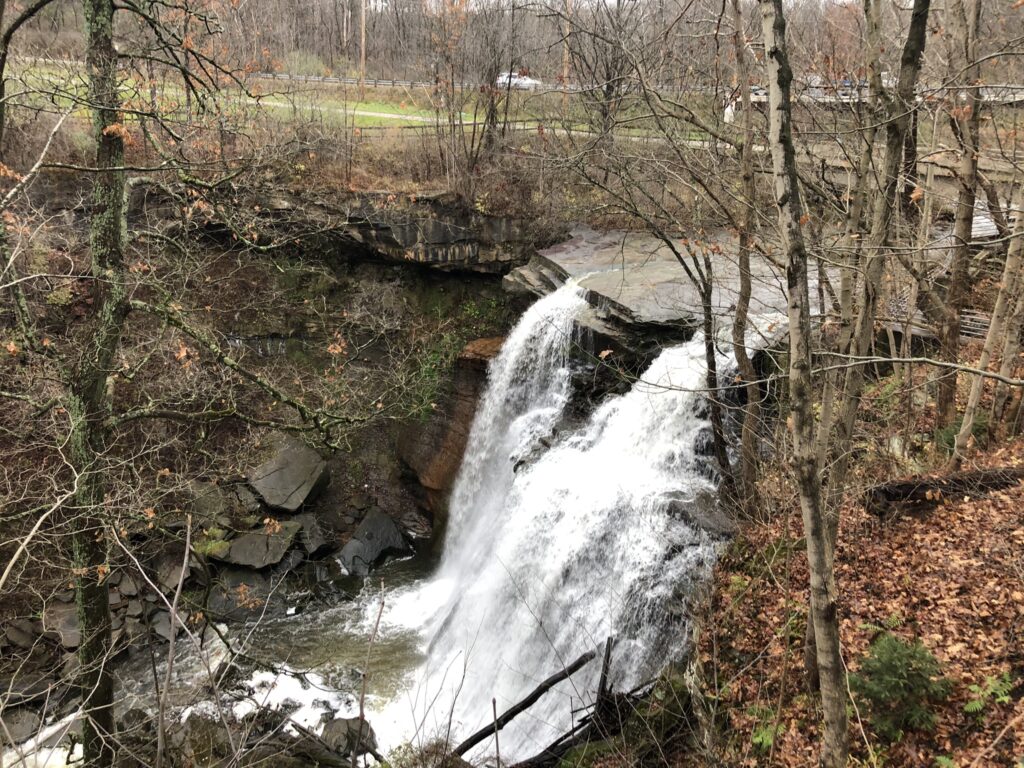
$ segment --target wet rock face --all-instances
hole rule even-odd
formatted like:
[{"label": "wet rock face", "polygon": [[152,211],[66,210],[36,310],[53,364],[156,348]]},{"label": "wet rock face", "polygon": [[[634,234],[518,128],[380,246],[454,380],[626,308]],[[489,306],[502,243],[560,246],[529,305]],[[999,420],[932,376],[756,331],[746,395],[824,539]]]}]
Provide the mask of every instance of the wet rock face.
[{"label": "wet rock face", "polygon": [[423,506],[433,515],[435,531],[443,526],[448,498],[460,467],[479,398],[486,384],[487,368],[490,361],[500,350],[505,337],[492,337],[470,341],[460,354],[456,363],[452,385],[428,421],[412,425],[405,430],[399,441],[399,453],[405,464],[411,469],[424,492]]},{"label": "wet rock face", "polygon": [[329,483],[330,477],[326,462],[317,452],[291,437],[281,435],[276,439],[273,455],[265,462],[248,473],[248,482],[269,507],[288,512],[296,512],[304,504],[314,499]]},{"label": "wet rock face", "polygon": [[379,509],[371,509],[356,531],[353,537],[342,549],[338,557],[342,565],[352,576],[367,576],[371,568],[388,555],[399,555],[408,554],[411,550],[408,542],[395,522]]},{"label": "wet rock face", "polygon": [[[572,277],[586,293],[592,311],[580,319],[581,330],[592,336],[599,350],[606,348],[648,354],[659,352],[662,347],[688,341],[702,324],[704,297],[677,259],[677,253],[689,253],[682,237],[673,249],[651,234],[620,231],[597,231],[583,225],[574,229],[570,240],[543,250],[526,265],[507,274],[502,285],[510,292],[543,296],[554,291]],[[747,345],[752,354],[778,343],[786,326],[785,274],[767,260],[757,260],[751,264],[752,293],[749,306]],[[739,296],[740,275],[735,256],[737,246],[732,233],[723,230],[706,233],[701,240],[714,256],[711,307],[716,318],[730,318]]]}]

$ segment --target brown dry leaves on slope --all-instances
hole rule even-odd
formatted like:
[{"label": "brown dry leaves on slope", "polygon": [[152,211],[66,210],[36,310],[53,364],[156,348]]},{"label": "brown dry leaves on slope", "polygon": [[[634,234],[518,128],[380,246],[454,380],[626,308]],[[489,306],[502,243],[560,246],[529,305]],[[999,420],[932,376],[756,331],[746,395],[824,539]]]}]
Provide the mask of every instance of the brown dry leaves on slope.
[{"label": "brown dry leaves on slope", "polygon": [[[938,725],[933,733],[909,733],[896,745],[885,746],[870,731],[866,712],[855,712],[850,727],[855,761],[865,765],[934,766],[940,757],[957,766],[1017,766],[1024,757],[1024,484],[982,498],[953,500],[930,512],[882,523],[868,515],[860,505],[844,508],[837,563],[844,659],[854,671],[881,625],[908,639],[918,638],[935,656],[954,685],[952,696],[938,710]],[[798,510],[787,516],[746,529],[719,565],[699,647],[710,701],[727,736],[714,758],[717,764],[801,766],[816,765],[819,715],[805,689],[802,660],[808,577]],[[972,696],[969,688],[1006,673],[1015,681],[1009,704],[988,703],[981,718],[963,711]],[[979,457],[979,465],[1010,466],[1024,463],[1024,440]]]}]

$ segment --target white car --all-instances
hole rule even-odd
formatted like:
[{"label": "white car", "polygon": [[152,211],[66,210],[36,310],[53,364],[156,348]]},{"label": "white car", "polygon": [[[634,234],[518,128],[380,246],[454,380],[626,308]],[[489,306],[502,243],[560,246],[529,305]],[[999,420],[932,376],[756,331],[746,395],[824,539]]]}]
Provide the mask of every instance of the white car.
[{"label": "white car", "polygon": [[535,90],[543,84],[540,81],[514,72],[506,72],[498,76],[496,83],[496,87],[500,89],[529,90]]}]

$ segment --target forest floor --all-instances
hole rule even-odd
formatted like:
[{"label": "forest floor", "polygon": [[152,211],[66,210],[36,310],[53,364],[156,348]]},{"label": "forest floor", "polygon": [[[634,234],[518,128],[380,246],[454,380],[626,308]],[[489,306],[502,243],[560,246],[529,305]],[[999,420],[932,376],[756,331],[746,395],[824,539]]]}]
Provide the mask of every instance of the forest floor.
[{"label": "forest floor", "polygon": [[[949,500],[934,509],[884,522],[868,514],[855,498],[842,510],[841,531],[836,557],[844,663],[855,674],[874,640],[888,632],[907,641],[919,640],[938,661],[951,689],[947,700],[933,705],[934,729],[909,732],[890,744],[876,733],[868,706],[854,694],[850,699],[853,764],[881,766],[1024,766],[1024,484],[983,497]],[[819,712],[805,685],[803,658],[808,579],[799,508],[794,499],[783,506],[789,512],[745,527],[718,564],[698,648],[709,706],[726,740],[716,750],[715,764],[807,766],[817,764]],[[1018,438],[972,458],[975,466],[1004,467],[1024,464],[1024,441]]]}]

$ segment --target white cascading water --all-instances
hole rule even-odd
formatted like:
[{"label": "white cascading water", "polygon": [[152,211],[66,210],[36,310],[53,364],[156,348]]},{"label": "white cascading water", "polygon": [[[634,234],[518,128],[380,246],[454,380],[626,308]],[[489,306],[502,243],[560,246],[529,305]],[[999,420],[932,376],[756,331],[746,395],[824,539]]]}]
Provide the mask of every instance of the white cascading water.
[{"label": "white cascading water", "polygon": [[[699,339],[664,351],[628,393],[605,401],[584,423],[571,424],[566,410],[572,391],[570,359],[575,321],[588,308],[581,290],[571,283],[537,302],[522,318],[491,365],[487,391],[480,403],[451,502],[446,545],[438,574],[425,585],[393,599],[387,614],[399,622],[419,615],[427,642],[426,657],[407,694],[391,704],[384,719],[396,724],[403,739],[421,745],[441,736],[456,742],[492,721],[492,697],[499,714],[531,692],[541,680],[615,636],[611,678],[616,690],[627,690],[651,678],[682,645],[689,588],[707,577],[716,553],[716,538],[700,529],[687,514],[715,490],[708,462],[698,451],[709,430],[701,390],[705,381],[704,346]],[[598,660],[552,690],[500,733],[502,759],[525,758],[539,751],[572,726],[573,710],[592,701],[601,664]],[[481,745],[478,755],[494,749],[493,738]]]}]

